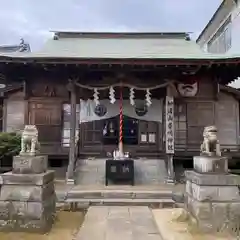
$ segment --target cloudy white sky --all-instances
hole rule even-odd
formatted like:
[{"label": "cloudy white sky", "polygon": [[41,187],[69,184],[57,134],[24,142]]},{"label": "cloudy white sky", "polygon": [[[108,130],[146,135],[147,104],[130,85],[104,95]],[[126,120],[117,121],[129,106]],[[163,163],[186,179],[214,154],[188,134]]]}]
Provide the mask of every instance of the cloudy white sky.
[{"label": "cloudy white sky", "polygon": [[29,42],[33,50],[38,50],[47,38],[52,37],[48,30],[103,31],[182,31],[193,32],[195,37],[200,33],[220,4],[222,0],[0,0],[0,44],[14,44],[19,43],[19,39],[22,37]]}]

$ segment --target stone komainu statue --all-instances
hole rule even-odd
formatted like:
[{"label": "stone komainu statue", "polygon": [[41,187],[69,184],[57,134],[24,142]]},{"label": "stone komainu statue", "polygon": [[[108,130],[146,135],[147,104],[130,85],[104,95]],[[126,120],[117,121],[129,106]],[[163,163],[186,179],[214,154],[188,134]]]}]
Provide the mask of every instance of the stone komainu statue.
[{"label": "stone komainu statue", "polygon": [[37,151],[38,151],[40,146],[38,140],[38,131],[35,125],[26,125],[22,133],[21,142],[21,148],[20,155],[29,155],[33,156],[36,155]]},{"label": "stone komainu statue", "polygon": [[210,156],[214,155],[215,156],[221,156],[221,154],[220,145],[217,136],[217,128],[214,126],[208,126],[204,128],[203,135],[203,142],[201,145],[201,150],[200,150],[203,155],[207,155]]}]

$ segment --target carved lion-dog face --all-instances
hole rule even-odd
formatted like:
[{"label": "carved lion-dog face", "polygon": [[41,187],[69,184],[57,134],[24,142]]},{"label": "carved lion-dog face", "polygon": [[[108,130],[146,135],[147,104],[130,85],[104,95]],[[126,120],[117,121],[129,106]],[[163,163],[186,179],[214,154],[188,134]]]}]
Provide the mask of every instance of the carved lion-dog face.
[{"label": "carved lion-dog face", "polygon": [[190,78],[192,79],[187,79],[187,80],[177,84],[177,89],[180,95],[184,97],[192,97],[196,96],[196,95],[198,91],[198,82],[194,79]]}]

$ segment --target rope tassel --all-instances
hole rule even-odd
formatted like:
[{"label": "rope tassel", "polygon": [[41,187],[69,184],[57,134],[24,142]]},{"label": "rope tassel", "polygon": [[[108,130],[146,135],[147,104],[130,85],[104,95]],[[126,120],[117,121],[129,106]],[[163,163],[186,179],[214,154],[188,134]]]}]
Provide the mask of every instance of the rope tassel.
[{"label": "rope tassel", "polygon": [[119,117],[119,152],[121,157],[123,157],[124,153],[123,152],[123,101],[122,88],[120,88],[120,102]]}]

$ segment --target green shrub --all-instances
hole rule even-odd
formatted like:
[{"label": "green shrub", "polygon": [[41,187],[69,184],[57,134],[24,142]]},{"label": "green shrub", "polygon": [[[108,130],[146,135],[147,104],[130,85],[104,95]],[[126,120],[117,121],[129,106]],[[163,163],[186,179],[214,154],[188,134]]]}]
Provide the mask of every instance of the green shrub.
[{"label": "green shrub", "polygon": [[12,132],[12,133],[1,132],[0,135],[0,159],[7,158],[17,155],[20,152],[21,148],[21,135],[17,133]]}]

